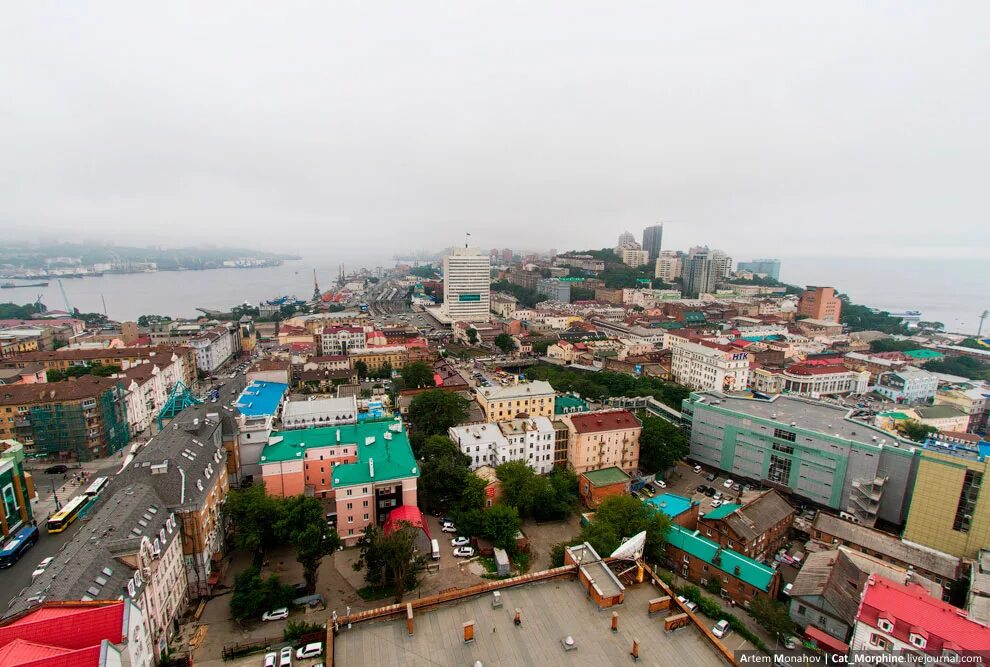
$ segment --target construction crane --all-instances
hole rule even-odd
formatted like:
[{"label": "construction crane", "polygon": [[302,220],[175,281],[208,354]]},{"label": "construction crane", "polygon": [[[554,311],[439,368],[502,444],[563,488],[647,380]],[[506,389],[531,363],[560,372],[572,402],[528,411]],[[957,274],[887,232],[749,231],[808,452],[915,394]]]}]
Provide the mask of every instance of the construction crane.
[{"label": "construction crane", "polygon": [[68,298],[66,294],[62,280],[57,278],[58,285],[64,301],[67,313],[71,315],[73,312]]},{"label": "construction crane", "polygon": [[990,310],[984,310],[980,317],[980,323],[977,334],[977,338],[980,338],[982,334],[982,329],[985,321],[988,316],[990,316]]}]

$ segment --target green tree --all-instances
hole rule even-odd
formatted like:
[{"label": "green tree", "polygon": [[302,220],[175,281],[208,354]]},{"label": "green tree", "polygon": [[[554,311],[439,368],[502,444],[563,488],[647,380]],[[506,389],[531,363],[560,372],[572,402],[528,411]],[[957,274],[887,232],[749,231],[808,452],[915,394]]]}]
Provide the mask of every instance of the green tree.
[{"label": "green tree", "polygon": [[229,523],[233,530],[231,540],[234,547],[252,552],[256,566],[262,564],[265,549],[278,541],[275,526],[281,511],[280,500],[267,494],[263,485],[253,485],[245,489],[231,489],[223,507]]},{"label": "green tree", "polygon": [[37,304],[28,304],[20,305],[10,302],[0,303],[0,319],[27,319],[39,312],[44,312],[37,307]]},{"label": "green tree", "polygon": [[264,578],[260,575],[260,570],[256,565],[236,575],[233,594],[230,603],[231,614],[238,621],[260,620],[261,616],[267,611],[289,605],[294,597],[295,593],[292,587],[282,584],[278,577],[274,575]]},{"label": "green tree", "polygon": [[405,522],[399,522],[398,528],[388,535],[375,525],[367,527],[364,535],[358,542],[362,560],[366,568],[366,580],[373,588],[390,589],[394,594],[396,602],[400,602],[405,592],[416,586],[416,569],[422,566],[425,558],[415,552],[416,529]]},{"label": "green tree", "polygon": [[298,643],[303,636],[309,634],[322,631],[324,627],[318,623],[309,623],[305,621],[299,621],[289,620],[286,625],[283,631],[283,641],[295,643]]},{"label": "green tree", "polygon": [[565,470],[556,470],[547,476],[540,476],[524,462],[516,460],[503,463],[496,468],[496,474],[500,482],[503,504],[516,508],[521,517],[541,520],[562,519],[576,507],[578,499],[576,474]]},{"label": "green tree", "polygon": [[409,274],[420,278],[431,279],[438,277],[440,271],[431,264],[410,268]]},{"label": "green tree", "polygon": [[634,497],[622,495],[607,497],[597,509],[594,520],[582,530],[582,540],[591,544],[602,557],[610,555],[623,541],[645,530],[646,536],[645,555],[650,562],[661,562],[664,557],[664,546],[670,526],[669,518],[650,504],[642,502]]},{"label": "green tree", "polygon": [[510,335],[506,333],[500,333],[494,338],[494,343],[504,354],[508,354],[516,349],[515,339]]},{"label": "green tree", "polygon": [[689,442],[683,431],[679,428],[665,419],[644,413],[638,415],[643,426],[640,438],[640,468],[648,474],[659,473],[669,468],[689,454]]},{"label": "green tree", "polygon": [[281,541],[289,543],[296,549],[297,560],[303,567],[303,572],[308,594],[314,594],[319,566],[324,556],[332,554],[340,547],[341,541],[336,531],[330,528],[325,518],[322,503],[316,498],[299,495],[282,500],[275,527],[275,533]]},{"label": "green tree", "polygon": [[965,377],[971,379],[990,380],[990,365],[981,362],[970,357],[959,356],[957,357],[950,357],[940,360],[934,360],[926,362],[923,366],[924,369],[933,372],[943,373]]},{"label": "green tree", "polygon": [[474,327],[470,327],[467,331],[467,338],[470,345],[476,345],[479,340],[478,332]]},{"label": "green tree", "polygon": [[353,366],[354,370],[357,375],[359,380],[365,380],[368,376],[368,368],[367,363],[361,360],[357,360]]},{"label": "green tree", "polygon": [[138,317],[137,321],[138,327],[147,327],[154,323],[171,321],[173,319],[169,316],[157,315],[143,315]]},{"label": "green tree", "polygon": [[495,546],[515,553],[516,536],[521,527],[521,520],[516,509],[502,504],[497,504],[483,511],[483,527],[482,532],[491,539]]},{"label": "green tree", "polygon": [[432,509],[444,509],[452,499],[457,498],[466,485],[467,479],[470,475],[469,467],[471,459],[460,451],[459,447],[446,436],[428,436],[425,441],[421,453],[421,468],[418,486],[420,490],[420,502],[426,507]]},{"label": "green tree", "polygon": [[938,429],[932,426],[924,424],[917,420],[908,420],[898,426],[900,433],[904,436],[916,442],[923,442],[931,435],[937,433]]},{"label": "green tree", "polygon": [[468,474],[465,480],[463,489],[451,510],[451,515],[461,535],[470,536],[483,535],[483,511],[486,501],[485,492],[486,482],[474,474]]},{"label": "green tree", "polygon": [[751,601],[749,610],[754,619],[772,635],[779,639],[784,639],[794,634],[794,624],[790,617],[787,606],[768,597],[758,596]]},{"label": "green tree", "polygon": [[424,387],[431,387],[435,386],[433,370],[429,364],[424,361],[415,361],[405,365],[400,372],[403,386],[408,389]]},{"label": "green tree", "polygon": [[434,389],[417,394],[410,403],[408,414],[410,422],[415,429],[427,435],[446,435],[448,429],[466,419],[468,414],[468,401],[456,393],[439,389]]},{"label": "green tree", "polygon": [[910,340],[896,340],[892,338],[883,338],[874,340],[869,343],[870,351],[876,353],[896,351],[905,351],[919,349],[918,343]]}]

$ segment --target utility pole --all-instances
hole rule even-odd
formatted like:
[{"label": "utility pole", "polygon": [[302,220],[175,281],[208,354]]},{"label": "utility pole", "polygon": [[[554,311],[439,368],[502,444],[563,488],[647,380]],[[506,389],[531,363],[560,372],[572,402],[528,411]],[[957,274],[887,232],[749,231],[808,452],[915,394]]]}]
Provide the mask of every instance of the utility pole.
[{"label": "utility pole", "polygon": [[61,505],[57,495],[55,476],[51,476],[53,496],[55,503],[55,508],[57,512],[61,509]]},{"label": "utility pole", "polygon": [[982,329],[985,321],[988,316],[990,316],[990,310],[984,310],[980,317],[980,323],[977,334],[978,339],[982,334]]}]

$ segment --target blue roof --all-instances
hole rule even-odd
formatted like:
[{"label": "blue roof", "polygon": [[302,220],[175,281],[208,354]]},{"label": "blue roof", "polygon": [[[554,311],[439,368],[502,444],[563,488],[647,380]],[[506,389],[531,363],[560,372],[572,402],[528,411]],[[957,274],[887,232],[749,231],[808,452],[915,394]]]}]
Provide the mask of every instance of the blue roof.
[{"label": "blue roof", "polygon": [[692,501],[685,497],[670,493],[664,493],[643,501],[655,506],[654,507],[671,518],[675,517],[690,509]]},{"label": "blue roof", "polygon": [[[730,549],[722,549],[717,543],[701,536],[698,531],[693,531],[676,524],[672,524],[666,539],[670,545],[706,562],[723,571],[736,577],[760,590],[767,592],[775,574],[773,569]],[[719,557],[719,564],[713,562],[717,553]]]},{"label": "blue roof", "polygon": [[238,398],[235,407],[243,414],[247,416],[266,416],[275,414],[288,388],[288,384],[256,380],[247,386]]},{"label": "blue roof", "polygon": [[711,510],[705,514],[705,519],[721,519],[729,515],[742,506],[741,504],[731,503],[726,503],[718,507]]}]

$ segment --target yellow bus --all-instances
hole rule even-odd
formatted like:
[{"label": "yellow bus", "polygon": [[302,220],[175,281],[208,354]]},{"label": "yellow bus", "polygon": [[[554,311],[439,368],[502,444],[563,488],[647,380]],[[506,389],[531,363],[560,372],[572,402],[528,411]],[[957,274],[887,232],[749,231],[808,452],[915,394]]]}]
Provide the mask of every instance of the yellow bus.
[{"label": "yellow bus", "polygon": [[57,512],[50,517],[47,522],[47,533],[60,533],[67,529],[78,517],[80,512],[92,500],[89,496],[81,495],[70,500]]}]

